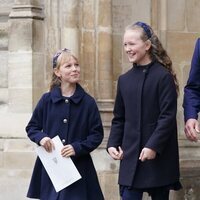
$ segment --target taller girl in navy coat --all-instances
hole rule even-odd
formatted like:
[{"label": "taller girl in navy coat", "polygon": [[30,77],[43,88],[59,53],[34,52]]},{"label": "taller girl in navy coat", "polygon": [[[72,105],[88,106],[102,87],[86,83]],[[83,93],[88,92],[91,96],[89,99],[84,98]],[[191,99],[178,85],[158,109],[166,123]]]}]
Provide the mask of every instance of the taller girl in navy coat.
[{"label": "taller girl in navy coat", "polygon": [[176,190],[181,188],[179,181],[179,160],[177,134],[176,114],[177,110],[177,95],[178,85],[176,77],[172,68],[172,63],[166,52],[163,48],[158,38],[153,31],[150,26],[142,22],[138,22],[126,28],[123,41],[124,48],[129,60],[133,65],[129,71],[119,77],[118,82],[116,99],[114,109],[114,117],[112,121],[112,125],[108,143],[108,151],[113,159],[120,160],[119,181],[121,195],[123,200],[141,200],[144,191],[149,193],[153,200],[168,200],[169,196],[169,190],[174,189]]},{"label": "taller girl in navy coat", "polygon": [[102,200],[104,199],[98,180],[96,172],[90,154],[90,152],[97,148],[103,140],[103,127],[98,109],[94,99],[88,94],[84,90],[79,84],[80,76],[80,67],[77,58],[67,49],[63,49],[56,54],[53,59],[53,74],[49,92],[44,94],[39,101],[27,126],[26,130],[30,139],[37,144],[43,146],[47,152],[51,152],[54,147],[54,145],[51,139],[58,134],[64,145],[61,153],[63,157],[71,157],[78,170],[82,177],[81,179],[57,193],[56,192],[39,158],[37,158],[27,196],[31,198],[37,198],[43,200]]}]

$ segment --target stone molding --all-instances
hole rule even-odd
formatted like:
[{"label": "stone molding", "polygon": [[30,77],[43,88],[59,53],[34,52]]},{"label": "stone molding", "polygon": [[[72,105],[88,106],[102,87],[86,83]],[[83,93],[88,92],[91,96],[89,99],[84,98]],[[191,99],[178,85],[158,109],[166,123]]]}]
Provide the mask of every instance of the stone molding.
[{"label": "stone molding", "polygon": [[39,6],[29,5],[14,5],[12,8],[12,10],[9,16],[9,17],[13,19],[20,18],[28,18],[40,20],[44,20],[43,8]]}]

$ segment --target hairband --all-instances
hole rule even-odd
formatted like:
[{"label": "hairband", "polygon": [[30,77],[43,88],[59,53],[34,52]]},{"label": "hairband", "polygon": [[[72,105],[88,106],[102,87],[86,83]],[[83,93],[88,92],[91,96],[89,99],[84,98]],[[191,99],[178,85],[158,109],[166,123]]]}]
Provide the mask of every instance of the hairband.
[{"label": "hairband", "polygon": [[149,40],[149,37],[150,39],[152,35],[150,26],[143,22],[136,22],[134,25],[140,26],[142,29],[143,27],[143,29],[146,34]]},{"label": "hairband", "polygon": [[66,48],[65,48],[61,50],[60,50],[57,52],[56,53],[53,57],[53,68],[55,68],[57,64],[57,60],[59,56],[60,56],[62,52],[70,52],[72,51]]}]

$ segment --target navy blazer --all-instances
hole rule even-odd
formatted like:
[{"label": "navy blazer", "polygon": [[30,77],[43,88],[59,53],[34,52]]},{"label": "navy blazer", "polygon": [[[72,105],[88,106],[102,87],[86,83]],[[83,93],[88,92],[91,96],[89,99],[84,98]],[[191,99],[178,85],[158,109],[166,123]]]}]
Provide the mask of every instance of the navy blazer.
[{"label": "navy blazer", "polygon": [[186,85],[184,89],[184,100],[183,104],[184,110],[184,115],[185,121],[186,121],[191,118],[196,119],[198,118],[198,113],[200,110],[200,38],[198,38],[196,42],[196,43],[191,64],[191,67],[188,80]]}]

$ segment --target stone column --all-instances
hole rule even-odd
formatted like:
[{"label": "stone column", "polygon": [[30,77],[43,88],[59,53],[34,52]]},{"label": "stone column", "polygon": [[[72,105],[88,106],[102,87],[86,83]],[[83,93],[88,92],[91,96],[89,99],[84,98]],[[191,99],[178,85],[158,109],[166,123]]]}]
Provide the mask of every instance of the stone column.
[{"label": "stone column", "polygon": [[[9,51],[8,64],[8,83],[9,99],[9,103],[8,112],[15,116],[29,113],[30,114],[37,101],[44,89],[43,85],[44,81],[44,29],[43,20],[44,18],[43,13],[42,6],[39,1],[21,0],[15,0],[15,2],[9,17],[10,17],[9,24],[10,22],[9,38],[8,53]],[[13,120],[12,123],[17,126],[19,126],[18,120]],[[15,130],[10,130],[8,134],[17,134]],[[24,137],[24,134],[22,130],[19,134]]]},{"label": "stone column", "polygon": [[105,102],[105,99],[109,100],[113,98],[112,91],[112,22],[111,5],[112,1],[110,0],[99,0],[98,18],[97,31],[97,40],[98,50],[97,54],[98,72],[98,80],[97,91],[96,95],[98,98],[98,100],[104,100]]},{"label": "stone column", "polygon": [[59,9],[63,7],[61,3],[60,5],[61,0],[44,0],[45,2],[45,28],[45,40],[44,44],[46,61],[45,66],[45,88],[48,88],[49,86],[49,82],[51,78],[52,72],[52,57],[58,49],[61,49],[61,22],[62,10]]},{"label": "stone column", "polygon": [[87,1],[82,1],[79,5],[80,9],[79,16],[79,24],[81,32],[80,37],[80,55],[81,61],[82,79],[82,83],[84,87],[90,94],[96,98],[101,113],[103,124],[104,124],[105,134],[103,146],[105,147],[108,135],[108,131],[110,124],[113,106],[113,93],[112,89],[113,85],[112,78],[112,28],[112,16],[111,12],[112,0],[89,0]]},{"label": "stone column", "polygon": [[44,73],[44,42],[43,19],[44,19],[41,1],[31,0],[15,0],[12,4],[12,9],[9,16],[8,53],[7,81],[8,93],[8,105],[5,111],[1,109],[0,119],[1,123],[0,130],[0,192],[1,196],[0,199],[25,199],[35,157],[33,146],[30,141],[27,140],[25,131],[25,127],[30,117],[34,105],[43,91]]},{"label": "stone column", "polygon": [[62,16],[60,16],[61,20],[61,47],[66,47],[72,50],[76,55],[79,59],[79,51],[80,47],[79,40],[79,1],[77,0],[66,0],[68,1],[63,1],[62,8]]},{"label": "stone column", "polygon": [[105,134],[104,141],[103,145],[106,145],[109,132],[110,128],[110,122],[112,118],[113,102],[114,102],[113,97],[113,66],[114,68],[112,61],[113,50],[112,45],[112,0],[99,0],[98,6],[97,25],[96,37],[97,37],[96,45],[97,45],[96,51],[97,58],[96,62],[98,67],[96,73],[97,71],[96,77],[98,81],[97,80],[95,91],[95,95],[97,98],[98,103],[104,125]]},{"label": "stone column", "polygon": [[91,0],[86,0],[88,1],[83,1],[80,3],[79,20],[80,32],[81,30],[80,39],[80,57],[81,67],[82,83],[84,87],[90,94],[94,96],[95,90],[95,85],[97,81],[96,78],[97,67],[96,60],[96,53],[97,49],[96,42],[96,36],[95,32],[96,22],[96,16],[97,14],[96,5],[99,1]]}]

